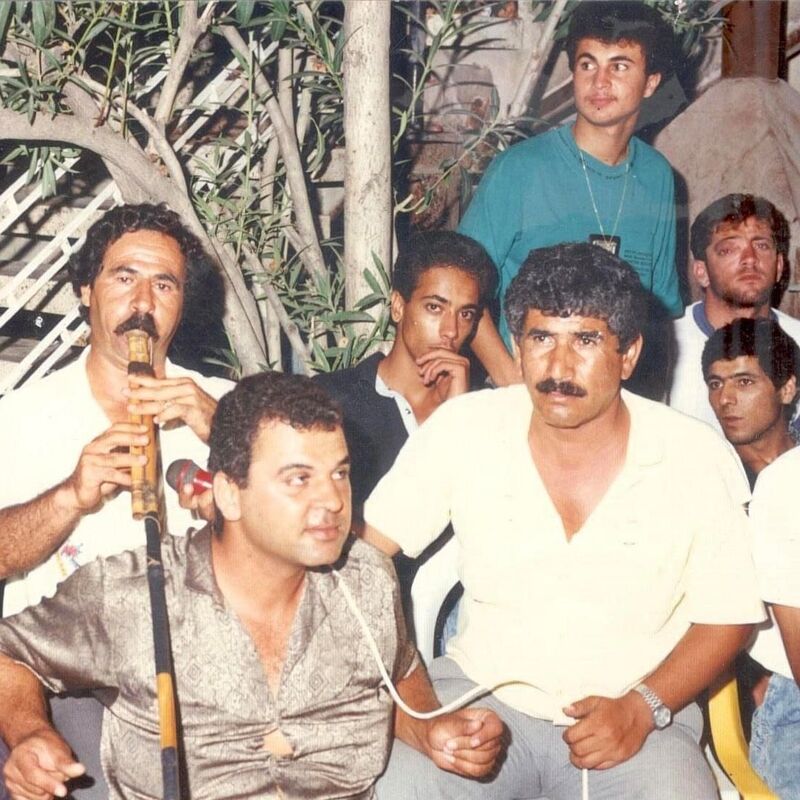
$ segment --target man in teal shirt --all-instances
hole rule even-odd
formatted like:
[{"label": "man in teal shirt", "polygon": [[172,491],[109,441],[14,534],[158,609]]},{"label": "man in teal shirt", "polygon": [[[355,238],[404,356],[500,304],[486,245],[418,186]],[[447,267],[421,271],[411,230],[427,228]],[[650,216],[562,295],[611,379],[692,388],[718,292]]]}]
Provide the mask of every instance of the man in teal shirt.
[{"label": "man in teal shirt", "polygon": [[[633,135],[643,99],[653,95],[670,63],[671,33],[657,12],[642,3],[609,2],[580,4],[573,15],[567,45],[577,112],[576,121],[515,145],[496,159],[482,181],[458,229],[479,241],[487,250],[498,268],[501,297],[531,249],[571,241],[590,241],[628,261],[666,314],[678,317],[684,311],[675,264],[675,217],[673,172],[665,158]],[[504,321],[498,334],[491,319],[484,314],[472,347],[497,385],[520,381],[508,351],[510,336]]]}]

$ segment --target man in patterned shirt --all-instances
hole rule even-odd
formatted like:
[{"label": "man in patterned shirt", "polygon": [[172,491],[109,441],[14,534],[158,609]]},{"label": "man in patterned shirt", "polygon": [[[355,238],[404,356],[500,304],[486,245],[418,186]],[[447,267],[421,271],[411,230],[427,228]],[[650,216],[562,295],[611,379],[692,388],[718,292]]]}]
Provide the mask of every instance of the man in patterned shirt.
[{"label": "man in patterned shirt", "polygon": [[[169,538],[162,544],[189,793],[194,798],[372,798],[374,782],[386,764],[391,740],[392,705],[353,608],[357,605],[401,696],[414,707],[429,710],[439,707],[426,675],[406,637],[391,561],[365,543],[350,539],[349,459],[338,406],[307,378],[266,372],[246,379],[220,401],[212,423],[209,445],[217,518],[214,525],[187,537]],[[103,763],[111,798],[159,797],[158,738],[144,548],[87,564],[64,582],[54,597],[0,624],[0,733],[13,749],[4,774],[13,797],[65,796],[67,782],[84,771],[46,719],[41,683],[52,691],[87,689],[104,702]],[[444,769],[476,778],[490,772],[499,753],[502,724],[492,711],[470,708],[426,721],[399,718],[395,733]],[[79,614],[81,626],[63,624],[67,613]]]}]

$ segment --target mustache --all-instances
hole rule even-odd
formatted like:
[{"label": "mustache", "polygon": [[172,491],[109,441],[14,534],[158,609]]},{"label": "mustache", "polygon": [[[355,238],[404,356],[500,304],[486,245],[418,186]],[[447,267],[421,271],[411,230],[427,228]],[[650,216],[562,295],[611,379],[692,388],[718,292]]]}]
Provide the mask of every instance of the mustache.
[{"label": "mustache", "polygon": [[147,313],[135,313],[126,320],[116,327],[114,333],[120,335],[132,330],[141,330],[147,334],[153,341],[157,341],[159,337],[156,329],[155,322],[151,314]]},{"label": "mustache", "polygon": [[539,382],[535,386],[536,390],[542,393],[547,394],[555,392],[568,396],[583,397],[587,394],[586,390],[582,387],[569,381],[557,381],[552,378],[548,378]]}]

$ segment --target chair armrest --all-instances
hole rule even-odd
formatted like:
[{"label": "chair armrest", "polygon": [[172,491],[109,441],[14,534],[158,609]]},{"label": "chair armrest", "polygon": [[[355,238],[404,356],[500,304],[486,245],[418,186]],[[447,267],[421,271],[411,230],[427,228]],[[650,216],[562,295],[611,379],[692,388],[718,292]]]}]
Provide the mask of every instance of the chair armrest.
[{"label": "chair armrest", "polygon": [[737,679],[733,677],[720,688],[709,696],[708,709],[713,747],[718,761],[744,800],[780,800],[769,789],[749,763],[748,746],[744,736],[740,717]]}]

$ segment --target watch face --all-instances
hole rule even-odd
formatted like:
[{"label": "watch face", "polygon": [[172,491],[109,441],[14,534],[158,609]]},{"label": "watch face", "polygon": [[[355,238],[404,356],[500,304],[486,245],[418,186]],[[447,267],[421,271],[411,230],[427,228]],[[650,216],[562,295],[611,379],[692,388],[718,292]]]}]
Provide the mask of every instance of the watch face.
[{"label": "watch face", "polygon": [[672,714],[670,710],[667,706],[662,704],[653,711],[653,717],[656,728],[660,730],[666,727],[670,724],[672,718]]}]

